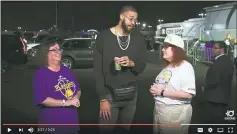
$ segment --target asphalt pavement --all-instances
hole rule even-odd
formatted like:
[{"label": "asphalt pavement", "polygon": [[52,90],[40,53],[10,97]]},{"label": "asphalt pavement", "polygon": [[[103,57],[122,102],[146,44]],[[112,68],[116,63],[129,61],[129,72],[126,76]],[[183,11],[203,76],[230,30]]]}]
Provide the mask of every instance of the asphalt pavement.
[{"label": "asphalt pavement", "polygon": [[[29,69],[27,65],[22,65],[24,66],[14,67],[3,75],[2,75],[1,79],[2,111],[2,123],[7,124],[19,124],[31,124],[37,123],[37,119],[38,109],[33,104],[33,96],[32,81],[35,69]],[[153,96],[149,92],[149,88],[157,74],[161,71],[160,60],[154,56],[158,54],[148,52],[148,61],[147,66],[145,70],[139,77],[139,87],[137,105],[136,113],[134,119],[133,123],[144,124],[152,124],[153,116],[153,111],[154,103]],[[98,98],[96,94],[95,87],[95,81],[93,77],[93,69],[74,69],[73,72],[74,72],[82,90],[81,105],[79,109],[79,113],[80,123],[85,124],[96,124],[97,122],[99,110],[99,103]],[[196,76],[197,92],[197,96],[193,100],[193,114],[192,123],[197,123],[199,118],[198,119],[198,114],[200,109],[196,108],[201,104],[202,97],[199,94],[203,79],[207,69],[207,65],[199,64],[194,66]],[[232,89],[230,108],[236,110],[236,77],[234,77]],[[131,129],[132,132],[137,132],[149,134],[152,133],[152,127],[137,127],[133,126]],[[96,126],[89,127],[82,127],[82,132],[88,132],[95,134]]]}]

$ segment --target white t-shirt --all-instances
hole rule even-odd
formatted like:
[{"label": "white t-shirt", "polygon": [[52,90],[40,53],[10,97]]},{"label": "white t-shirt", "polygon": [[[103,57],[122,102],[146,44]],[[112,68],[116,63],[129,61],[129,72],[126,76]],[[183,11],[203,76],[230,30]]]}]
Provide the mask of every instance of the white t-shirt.
[{"label": "white t-shirt", "polygon": [[[194,70],[192,66],[189,62],[185,61],[179,66],[177,67],[167,67],[162,70],[156,78],[155,81],[155,83],[162,87],[166,90],[182,90],[185,92],[195,95],[196,93],[195,75]],[[190,103],[191,101],[191,99],[181,99],[171,98],[159,96],[155,96],[155,102],[159,104],[183,104]]]}]

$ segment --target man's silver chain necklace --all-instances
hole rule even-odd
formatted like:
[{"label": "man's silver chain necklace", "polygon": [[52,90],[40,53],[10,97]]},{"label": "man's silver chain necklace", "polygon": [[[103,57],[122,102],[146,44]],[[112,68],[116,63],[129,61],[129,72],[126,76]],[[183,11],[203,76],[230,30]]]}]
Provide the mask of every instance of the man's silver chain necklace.
[{"label": "man's silver chain necklace", "polygon": [[121,40],[118,34],[120,34],[116,32],[116,26],[115,28],[115,33],[117,37],[117,39],[120,49],[125,50],[127,50],[128,46],[129,48],[130,40],[130,34],[129,34],[127,39],[124,41]]}]

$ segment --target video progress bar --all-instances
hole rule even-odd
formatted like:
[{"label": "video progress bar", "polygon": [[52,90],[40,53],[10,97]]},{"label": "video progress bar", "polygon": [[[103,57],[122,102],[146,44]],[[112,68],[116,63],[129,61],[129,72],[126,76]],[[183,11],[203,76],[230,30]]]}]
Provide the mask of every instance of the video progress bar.
[{"label": "video progress bar", "polygon": [[180,124],[185,126],[186,125],[192,125],[193,126],[197,125],[198,126],[202,125],[207,126],[235,126],[237,124]]}]

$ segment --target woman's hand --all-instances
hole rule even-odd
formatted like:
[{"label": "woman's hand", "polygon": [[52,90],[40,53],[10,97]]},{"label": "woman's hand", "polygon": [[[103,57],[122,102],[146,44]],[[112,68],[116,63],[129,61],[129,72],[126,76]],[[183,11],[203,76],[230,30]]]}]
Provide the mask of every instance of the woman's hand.
[{"label": "woman's hand", "polygon": [[73,99],[67,100],[66,99],[65,106],[72,106],[79,107],[80,106],[80,102],[79,99],[75,98],[71,98]]},{"label": "woman's hand", "polygon": [[151,94],[155,96],[156,95],[160,95],[162,90],[164,89],[160,86],[154,83],[151,87],[150,90]]}]

